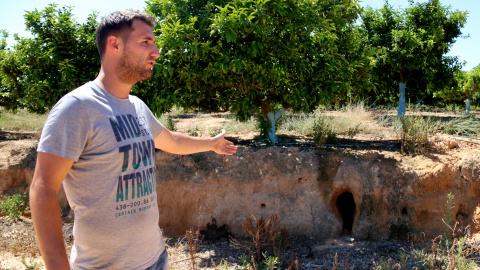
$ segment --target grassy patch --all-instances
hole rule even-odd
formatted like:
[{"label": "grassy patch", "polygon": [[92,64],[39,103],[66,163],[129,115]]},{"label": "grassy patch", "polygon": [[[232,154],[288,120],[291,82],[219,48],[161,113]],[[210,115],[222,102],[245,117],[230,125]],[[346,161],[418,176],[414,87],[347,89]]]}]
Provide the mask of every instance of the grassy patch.
[{"label": "grassy patch", "polygon": [[369,133],[373,130],[365,122],[372,117],[361,102],[357,104],[349,104],[343,109],[339,113],[339,117],[332,117],[332,123],[333,129],[336,133],[340,135],[344,135],[349,137],[353,137],[359,132],[365,132]]},{"label": "grassy patch", "polygon": [[224,129],[230,134],[241,134],[253,132],[257,133],[258,128],[258,124],[256,120],[252,118],[244,122],[239,121],[235,119],[236,118],[232,115],[227,118],[231,121],[229,121],[225,122],[222,127]]},{"label": "grassy patch", "polygon": [[451,135],[475,136],[478,136],[480,131],[480,119],[476,118],[473,114],[472,116],[460,117],[452,120],[442,125],[441,129],[444,132]]},{"label": "grassy patch", "polygon": [[364,107],[363,103],[359,103],[355,104],[350,104],[341,110],[333,111],[323,111],[318,109],[313,112],[308,114],[302,113],[295,114],[291,113],[287,113],[283,118],[282,122],[277,132],[289,135],[317,136],[321,129],[326,128],[331,138],[341,135],[352,138],[361,132],[366,133],[377,134],[380,127],[367,122],[372,118],[370,112]]},{"label": "grassy patch", "polygon": [[15,131],[40,131],[43,127],[45,121],[47,117],[47,114],[39,115],[41,114],[30,113],[25,110],[20,110],[16,113],[9,111],[0,108],[0,126],[2,130]]}]

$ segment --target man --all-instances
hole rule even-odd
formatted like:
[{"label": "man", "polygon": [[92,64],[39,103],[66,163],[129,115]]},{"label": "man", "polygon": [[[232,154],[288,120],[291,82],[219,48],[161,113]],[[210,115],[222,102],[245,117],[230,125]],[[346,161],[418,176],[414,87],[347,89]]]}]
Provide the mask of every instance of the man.
[{"label": "man", "polygon": [[[122,11],[113,13],[103,19],[96,32],[97,44],[101,58],[101,69],[96,79],[74,90],[62,98],[51,111],[47,120],[39,143],[36,167],[30,190],[31,211],[37,238],[47,269],[168,269],[167,256],[162,235],[158,226],[158,210],[155,183],[154,147],[175,154],[186,154],[208,151],[230,155],[236,153],[236,146],[224,139],[225,131],[213,138],[195,138],[170,131],[161,125],[142,101],[129,94],[132,86],[136,83],[151,77],[155,59],[159,57],[152,28],[155,23],[152,17],[141,12]],[[73,234],[75,239],[69,262],[63,241],[60,211],[56,195],[62,183],[75,216]]]}]

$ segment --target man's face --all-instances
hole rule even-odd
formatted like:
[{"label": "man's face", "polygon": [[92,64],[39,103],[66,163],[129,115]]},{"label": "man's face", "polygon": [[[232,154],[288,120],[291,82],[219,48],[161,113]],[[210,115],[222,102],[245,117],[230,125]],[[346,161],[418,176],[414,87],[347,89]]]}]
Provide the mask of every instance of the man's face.
[{"label": "man's face", "polygon": [[139,20],[134,20],[132,24],[132,32],[124,34],[126,38],[122,39],[124,43],[122,54],[119,59],[119,63],[117,67],[117,73],[119,77],[124,83],[133,84],[150,78],[153,74],[152,69],[155,63],[155,59],[159,57],[159,51],[155,44],[155,37],[150,26],[147,24]]}]

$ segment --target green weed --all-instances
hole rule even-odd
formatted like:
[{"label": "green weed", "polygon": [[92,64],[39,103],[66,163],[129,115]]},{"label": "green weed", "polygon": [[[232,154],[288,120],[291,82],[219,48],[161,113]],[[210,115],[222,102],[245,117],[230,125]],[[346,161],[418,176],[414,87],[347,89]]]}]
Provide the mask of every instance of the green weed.
[{"label": "green weed", "polygon": [[408,154],[424,154],[428,146],[428,141],[429,137],[436,129],[436,125],[432,122],[430,118],[426,118],[426,119],[419,115],[415,116],[406,116],[399,118],[394,124],[399,134],[400,139],[402,144],[402,152]]},{"label": "green weed", "polygon": [[448,240],[452,240],[453,238],[454,232],[454,228],[453,230],[455,220],[454,219],[453,211],[451,211],[455,208],[454,201],[454,195],[450,192],[447,196],[447,201],[443,218],[443,222],[447,225],[446,226],[444,234],[444,238]]},{"label": "green weed", "polygon": [[26,257],[23,255],[22,254],[21,260],[22,264],[27,268],[25,269],[30,269],[32,270],[39,269],[43,266],[42,263],[38,262],[36,262],[32,259],[29,259],[29,262],[26,261]]},{"label": "green weed", "polygon": [[0,202],[0,212],[1,212],[6,216],[9,221],[14,221],[18,220],[21,215],[28,211],[29,199],[28,194],[24,193],[22,194],[15,194],[1,201]]},{"label": "green weed", "polygon": [[[250,255],[252,259],[249,263],[253,269],[267,265],[267,266],[274,267],[280,263],[279,258],[281,253],[284,248],[283,244],[287,235],[287,231],[284,226],[280,225],[277,214],[273,214],[267,221],[263,217],[257,220],[255,217],[247,218],[244,226],[246,235],[252,240],[244,240],[232,239],[232,242],[235,247],[239,249],[244,249]],[[244,259],[244,263],[249,262]],[[267,268],[271,270],[275,268]]]},{"label": "green weed", "polygon": [[323,145],[327,143],[334,143],[336,140],[337,135],[334,131],[332,126],[328,118],[324,116],[319,116],[316,120],[314,124],[313,133],[315,143],[319,146]]}]

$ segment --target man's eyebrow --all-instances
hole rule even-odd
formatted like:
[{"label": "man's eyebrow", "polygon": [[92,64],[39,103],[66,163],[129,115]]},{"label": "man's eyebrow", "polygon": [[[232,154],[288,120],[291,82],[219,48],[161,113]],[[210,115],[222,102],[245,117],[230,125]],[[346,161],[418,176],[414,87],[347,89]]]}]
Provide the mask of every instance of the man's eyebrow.
[{"label": "man's eyebrow", "polygon": [[157,39],[155,37],[149,36],[145,36],[141,39],[146,40],[154,41]]}]

